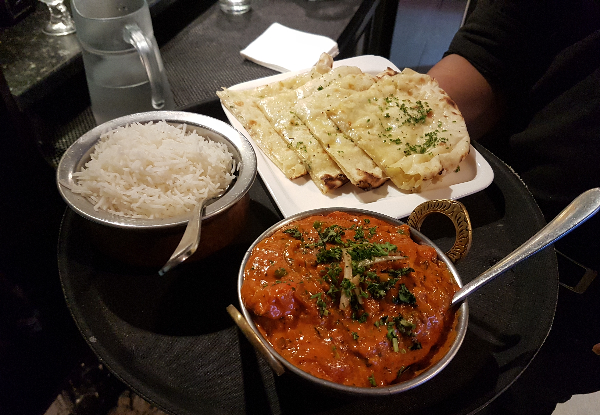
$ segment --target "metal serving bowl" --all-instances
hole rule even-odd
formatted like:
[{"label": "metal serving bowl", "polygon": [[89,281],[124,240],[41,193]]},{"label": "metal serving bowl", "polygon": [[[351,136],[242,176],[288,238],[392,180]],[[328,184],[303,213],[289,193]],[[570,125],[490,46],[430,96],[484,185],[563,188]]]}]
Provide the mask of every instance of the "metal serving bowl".
[{"label": "metal serving bowl", "polygon": [[103,134],[118,127],[137,122],[142,123],[164,121],[174,125],[186,124],[188,131],[194,130],[200,135],[217,142],[223,143],[227,146],[238,166],[236,177],[224,195],[207,206],[202,225],[202,238],[197,252],[187,261],[203,257],[229,244],[244,226],[249,199],[247,193],[255,178],[257,169],[255,152],[247,139],[231,126],[219,120],[203,115],[180,111],[154,111],[130,115],[118,118],[100,125],[86,133],[70,146],[61,158],[57,171],[57,184],[60,194],[71,209],[86,219],[87,229],[97,246],[113,256],[136,265],[151,266],[160,266],[167,260],[181,238],[188,220],[189,213],[169,218],[143,219],[123,217],[101,210],[95,210],[93,204],[86,198],[69,190],[75,182],[73,174],[81,169],[90,159],[95,145]]},{"label": "metal serving bowl", "polygon": [[[377,396],[394,394],[409,390],[422,384],[432,378],[448,365],[460,348],[466,333],[468,321],[468,306],[466,300],[461,304],[457,311],[454,340],[445,356],[436,363],[417,376],[404,382],[384,387],[357,387],[344,385],[321,379],[307,373],[285,360],[263,337],[253,321],[251,314],[245,306],[241,294],[241,288],[244,281],[244,270],[254,248],[258,243],[292,222],[314,215],[327,214],[334,211],[340,211],[352,214],[365,214],[396,225],[403,223],[393,218],[366,210],[345,208],[325,208],[299,213],[277,223],[263,233],[251,246],[243,259],[238,276],[238,298],[241,309],[241,313],[233,306],[228,306],[228,312],[242,331],[258,351],[263,354],[274,371],[278,374],[283,374],[286,370],[295,374],[308,381],[323,387],[351,394],[366,396]],[[460,276],[449,257],[458,260],[469,251],[471,240],[471,227],[469,218],[463,205],[458,202],[447,200],[428,201],[414,209],[407,223],[411,226],[411,236],[414,241],[420,244],[426,244],[435,248],[440,259],[444,261],[454,277],[458,285],[462,287]],[[453,221],[457,232],[456,242],[447,254],[442,251],[430,240],[417,230],[427,215],[435,212],[443,213]]]}]

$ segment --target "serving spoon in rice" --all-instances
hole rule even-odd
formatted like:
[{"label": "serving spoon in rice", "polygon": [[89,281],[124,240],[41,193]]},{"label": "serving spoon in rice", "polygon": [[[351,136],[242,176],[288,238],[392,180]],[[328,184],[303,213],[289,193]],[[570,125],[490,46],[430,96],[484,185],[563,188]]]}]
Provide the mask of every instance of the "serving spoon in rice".
[{"label": "serving spoon in rice", "polygon": [[228,190],[225,188],[215,196],[203,199],[196,205],[192,213],[180,242],[168,261],[166,263],[158,272],[161,277],[167,272],[174,268],[183,262],[188,258],[195,253],[199,245],[201,233],[201,223],[205,212],[206,206],[223,195]]}]

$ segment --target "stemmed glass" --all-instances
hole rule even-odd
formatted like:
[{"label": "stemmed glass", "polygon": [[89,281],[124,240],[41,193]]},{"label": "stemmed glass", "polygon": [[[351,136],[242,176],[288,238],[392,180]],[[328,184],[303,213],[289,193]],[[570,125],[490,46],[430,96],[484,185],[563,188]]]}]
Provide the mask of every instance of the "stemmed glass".
[{"label": "stemmed glass", "polygon": [[64,0],[38,0],[40,1],[48,6],[50,13],[50,19],[49,21],[42,30],[45,34],[57,36],[70,34],[75,32],[75,25],[68,9],[64,4]]}]

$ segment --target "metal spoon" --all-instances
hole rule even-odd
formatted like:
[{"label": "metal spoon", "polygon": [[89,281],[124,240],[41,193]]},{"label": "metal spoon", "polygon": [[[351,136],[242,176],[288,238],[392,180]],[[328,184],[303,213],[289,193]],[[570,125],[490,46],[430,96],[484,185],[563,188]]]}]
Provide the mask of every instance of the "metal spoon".
[{"label": "metal spoon", "polygon": [[225,193],[227,189],[224,189],[218,194],[212,197],[201,200],[195,207],[192,213],[180,242],[168,261],[166,263],[157,273],[161,276],[181,263],[194,254],[198,247],[201,233],[201,224],[205,211],[206,206],[211,202],[219,198]]},{"label": "metal spoon", "polygon": [[570,204],[556,217],[531,238],[510,254],[456,292],[452,301],[452,305],[459,304],[469,295],[489,282],[496,277],[564,236],[587,220],[600,210],[600,188],[594,188],[585,192],[579,196]]}]

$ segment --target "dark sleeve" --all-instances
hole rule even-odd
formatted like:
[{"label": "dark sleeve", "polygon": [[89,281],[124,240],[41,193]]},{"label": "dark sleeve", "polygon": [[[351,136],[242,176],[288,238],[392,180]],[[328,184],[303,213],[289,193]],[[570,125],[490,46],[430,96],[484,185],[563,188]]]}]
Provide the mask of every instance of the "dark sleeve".
[{"label": "dark sleeve", "polygon": [[487,80],[494,88],[509,96],[528,90],[548,66],[559,47],[557,40],[560,38],[559,29],[563,23],[560,19],[562,5],[560,1],[516,0],[478,0],[475,8],[453,39],[446,54],[458,54],[467,59]]}]

